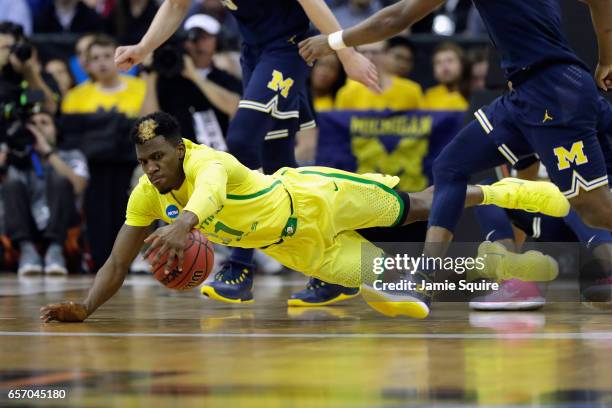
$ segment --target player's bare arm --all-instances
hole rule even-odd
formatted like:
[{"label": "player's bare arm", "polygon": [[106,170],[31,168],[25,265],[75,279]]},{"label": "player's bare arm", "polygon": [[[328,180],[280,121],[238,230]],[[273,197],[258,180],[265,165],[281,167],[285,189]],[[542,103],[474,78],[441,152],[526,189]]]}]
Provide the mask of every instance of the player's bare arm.
[{"label": "player's bare arm", "polygon": [[[338,56],[348,77],[361,83],[375,91],[380,92],[380,87],[378,81],[378,75],[375,66],[366,58],[352,48],[348,48],[338,51]],[[327,35],[341,30],[341,27],[333,14],[327,5],[323,0],[297,0],[300,4],[311,21],[322,33]]]},{"label": "player's bare arm", "polygon": [[123,283],[128,272],[130,265],[138,253],[146,236],[149,231],[148,227],[136,227],[124,225],[120,230],[117,236],[110,256],[97,273],[93,285],[83,303],[66,302],[50,304],[40,309],[40,318],[45,322],[56,320],[62,322],[82,322],[98,308],[113,296],[119,289]]},{"label": "player's bare arm", "polygon": [[117,67],[123,70],[128,70],[135,65],[141,63],[148,54],[152,52],[169,38],[179,27],[186,15],[190,4],[190,0],[166,0],[160,7],[155,16],[149,28],[139,43],[135,45],[123,46],[117,48],[115,55],[115,63]]},{"label": "player's bare arm", "polygon": [[446,0],[404,0],[385,8],[353,27],[347,29],[342,32],[335,32],[331,36],[325,35],[314,36],[299,43],[300,53],[307,62],[311,63],[320,58],[342,48],[356,46],[381,41],[396,35],[438,8]]},{"label": "player's bare arm", "polygon": [[607,90],[612,87],[612,0],[581,0],[589,5],[594,28],[596,33],[598,44],[599,61],[595,74],[595,79],[598,86],[602,89]]}]

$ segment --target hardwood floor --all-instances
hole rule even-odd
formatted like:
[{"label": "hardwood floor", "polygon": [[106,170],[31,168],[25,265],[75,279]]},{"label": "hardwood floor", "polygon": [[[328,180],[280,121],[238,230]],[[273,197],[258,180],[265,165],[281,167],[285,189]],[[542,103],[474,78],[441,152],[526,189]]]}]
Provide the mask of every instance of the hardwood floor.
[{"label": "hardwood floor", "polygon": [[[471,312],[464,303],[434,303],[432,316],[426,320],[390,319],[377,314],[358,298],[339,305],[313,309],[287,309],[286,299],[290,293],[303,287],[303,277],[257,277],[254,304],[235,307],[200,298],[199,292],[177,293],[164,289],[149,277],[131,277],[118,295],[83,324],[40,324],[37,309],[46,303],[66,299],[81,300],[92,279],[80,277],[66,279],[34,278],[19,281],[13,274],[0,274],[0,406],[24,406],[29,405],[91,407],[130,406],[316,407],[477,406],[612,406],[612,316],[610,312],[594,311],[572,302],[553,303],[536,312]],[[66,390],[66,399],[8,399],[9,390]]]}]

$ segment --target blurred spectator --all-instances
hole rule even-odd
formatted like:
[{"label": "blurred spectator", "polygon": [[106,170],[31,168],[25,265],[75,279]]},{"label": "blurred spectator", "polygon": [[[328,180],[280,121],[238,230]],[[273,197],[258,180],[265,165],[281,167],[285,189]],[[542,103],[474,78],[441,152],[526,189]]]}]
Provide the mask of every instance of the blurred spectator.
[{"label": "blurred spectator", "polygon": [[403,78],[408,78],[413,69],[414,61],[414,45],[408,38],[401,36],[395,36],[386,41],[386,70],[391,74]]},{"label": "blurred spectator", "polygon": [[433,64],[434,77],[440,84],[428,89],[425,94],[424,101],[424,108],[429,109],[452,110],[463,110],[467,109],[469,104],[464,95],[466,93],[464,75],[464,50],[458,45],[451,42],[444,42],[437,46],[434,50],[432,58]]},{"label": "blurred spectator", "polygon": [[35,18],[34,25],[34,31],[37,33],[52,33],[69,32],[73,33],[100,32],[104,30],[104,26],[102,18],[92,9],[79,0],[53,0],[55,1],[46,8]]},{"label": "blurred spectator", "polygon": [[52,76],[56,83],[58,87],[62,99],[66,94],[75,84],[67,65],[66,62],[60,59],[50,59],[45,65],[44,69],[46,73]]},{"label": "blurred spectator", "polygon": [[58,132],[53,115],[46,113],[37,113],[30,118],[27,128],[34,138],[35,142],[33,148],[40,160],[39,168],[33,165],[34,159],[19,156],[11,151],[3,155],[2,159],[8,159],[7,176],[3,186],[3,200],[5,211],[5,222],[7,235],[16,244],[20,251],[18,274],[23,275],[43,272],[43,262],[35,246],[36,242],[48,246],[44,258],[44,272],[51,274],[67,274],[63,249],[69,228],[80,223],[79,215],[83,193],[87,185],[89,174],[86,158],[79,150],[57,150]]},{"label": "blurred spectator", "polygon": [[486,79],[489,65],[488,56],[488,52],[486,48],[483,49],[473,49],[468,53],[467,58],[470,70],[470,83],[469,88],[471,93],[486,89]]},{"label": "blurred spectator", "polygon": [[346,83],[346,75],[335,53],[333,53],[316,61],[311,73],[310,84],[314,107],[317,112],[328,110],[333,110],[336,97],[338,90]]},{"label": "blurred spectator", "polygon": [[145,97],[146,85],[142,79],[120,75],[114,63],[114,56],[116,44],[112,38],[104,35],[98,35],[91,42],[86,53],[86,67],[92,78],[70,90],[66,95],[62,104],[62,113],[94,113],[100,111],[116,111],[131,117],[137,116],[140,112]]},{"label": "blurred spectator", "polygon": [[32,34],[32,18],[29,6],[26,0],[0,0],[0,22],[11,22],[20,25],[23,29],[24,34],[28,36]]},{"label": "blurred spectator", "polygon": [[50,112],[54,112],[58,109],[54,94],[44,80],[40,65],[37,58],[36,51],[32,44],[23,35],[21,26],[8,22],[0,23],[0,103],[6,103],[18,98],[15,92],[19,93],[23,81],[26,81],[28,89],[42,92],[43,102],[43,107]]},{"label": "blurred spectator", "polygon": [[75,80],[76,84],[80,84],[89,79],[89,75],[86,70],[87,54],[87,50],[94,39],[96,35],[91,33],[80,36],[75,45],[75,55],[70,60],[70,69]]},{"label": "blurred spectator", "polygon": [[[184,44],[188,56],[181,56],[179,44],[169,44],[156,51],[153,59],[152,72],[146,75],[148,93],[142,114],[163,110],[177,117],[185,138],[222,150],[226,150],[225,137],[230,119],[237,110],[242,88],[240,80],[215,67],[213,62],[220,25],[213,17],[201,14],[189,17],[183,26],[187,33],[187,39]],[[180,63],[179,57],[183,59],[179,67],[180,71],[175,73],[175,65]]]},{"label": "blurred spectator", "polygon": [[241,42],[237,25],[236,19],[232,17],[231,18],[227,8],[223,5],[223,0],[192,0],[190,8],[188,12],[188,16],[199,14],[204,14],[209,15],[216,19],[221,25],[219,34],[219,38],[221,49],[226,50],[231,49],[238,50]]},{"label": "blurred spectator", "polygon": [[133,44],[138,43],[145,33],[153,19],[158,8],[157,3],[153,0],[117,0],[111,13],[108,18],[108,32],[113,34],[120,44]]},{"label": "blurred spectator", "polygon": [[348,28],[357,24],[382,8],[379,0],[347,0],[349,1],[345,4],[333,9],[334,14],[342,28]]},{"label": "blurred spectator", "polygon": [[359,47],[359,51],[372,60],[378,69],[379,81],[382,93],[378,94],[372,91],[360,83],[350,80],[338,92],[336,103],[336,108],[341,109],[366,109],[381,110],[385,109],[404,110],[417,109],[421,107],[422,103],[422,90],[419,84],[408,79],[398,77],[389,73],[387,70],[385,62],[386,56],[384,51],[386,46],[384,42],[380,42]]}]

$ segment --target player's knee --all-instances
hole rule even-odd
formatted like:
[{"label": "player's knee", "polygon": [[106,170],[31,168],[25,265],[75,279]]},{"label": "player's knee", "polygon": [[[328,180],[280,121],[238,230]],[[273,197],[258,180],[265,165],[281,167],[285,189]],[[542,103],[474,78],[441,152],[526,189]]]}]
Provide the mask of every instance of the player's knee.
[{"label": "player's knee", "polygon": [[257,144],[253,143],[254,138],[247,135],[242,132],[233,132],[227,140],[228,151],[244,165],[252,169],[256,169],[260,167],[260,148]]},{"label": "player's knee", "polygon": [[466,180],[469,176],[456,164],[449,158],[444,155],[440,155],[434,162],[432,172],[433,170],[434,182],[436,184],[462,180]]},{"label": "player's knee", "polygon": [[588,192],[584,192],[570,200],[572,206],[579,215],[584,223],[592,227],[610,229],[612,225],[612,194],[607,187]]}]

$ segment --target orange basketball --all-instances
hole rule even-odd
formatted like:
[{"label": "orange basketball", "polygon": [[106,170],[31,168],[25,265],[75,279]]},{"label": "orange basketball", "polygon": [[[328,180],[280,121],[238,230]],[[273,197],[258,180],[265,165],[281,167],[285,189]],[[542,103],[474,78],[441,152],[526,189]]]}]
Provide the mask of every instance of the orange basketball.
[{"label": "orange basketball", "polygon": [[[177,262],[175,259],[171,272],[167,275],[164,272],[164,267],[167,261],[167,254],[162,257],[157,265],[154,265],[153,272],[154,277],[167,288],[178,290],[187,290],[192,289],[198,286],[206,280],[212,270],[214,258],[214,253],[212,245],[200,231],[194,229],[190,232],[187,244],[184,251],[183,266],[183,270],[179,271],[176,266]],[[148,256],[149,263],[152,263],[157,251],[155,251]]]}]

